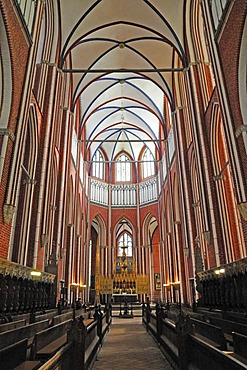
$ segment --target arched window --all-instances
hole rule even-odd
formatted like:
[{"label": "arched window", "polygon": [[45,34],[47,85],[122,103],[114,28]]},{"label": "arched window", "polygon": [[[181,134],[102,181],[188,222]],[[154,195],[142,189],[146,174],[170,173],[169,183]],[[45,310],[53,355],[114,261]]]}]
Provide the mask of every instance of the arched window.
[{"label": "arched window", "polygon": [[142,174],[143,178],[146,178],[154,175],[155,174],[154,159],[154,158],[150,150],[150,149],[147,148],[144,152],[143,154],[142,161]]},{"label": "arched window", "polygon": [[125,251],[127,257],[132,257],[132,239],[131,235],[130,235],[126,232],[125,232],[119,237],[118,242],[118,256],[122,256],[124,251]]},{"label": "arched window", "polygon": [[126,182],[131,180],[131,165],[130,160],[125,154],[121,154],[117,159],[116,166],[116,181],[121,182]]},{"label": "arched window", "polygon": [[97,150],[93,158],[92,169],[92,176],[96,177],[103,180],[104,178],[105,173],[104,168],[104,159],[103,155],[100,150]]}]

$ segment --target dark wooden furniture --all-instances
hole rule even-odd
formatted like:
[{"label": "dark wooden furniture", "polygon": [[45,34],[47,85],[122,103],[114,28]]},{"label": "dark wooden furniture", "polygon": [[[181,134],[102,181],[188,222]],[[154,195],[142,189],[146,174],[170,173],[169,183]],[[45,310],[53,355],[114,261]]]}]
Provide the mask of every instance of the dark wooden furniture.
[{"label": "dark wooden furniture", "polygon": [[28,342],[27,338],[20,341],[5,348],[0,350],[0,369],[3,370],[14,370],[12,369],[19,370],[33,370],[37,369],[40,365],[40,361],[27,361],[26,358]]},{"label": "dark wooden furniture", "polygon": [[196,336],[206,341],[213,346],[219,349],[223,350],[227,350],[227,342],[223,332],[221,328],[211,324],[191,318],[192,319],[190,319],[195,328],[195,336]]},{"label": "dark wooden furniture", "polygon": [[67,343],[67,333],[70,328],[72,324],[72,320],[66,321],[46,329],[37,333],[34,338],[34,342],[32,350],[32,358],[35,359],[44,361],[48,359],[54,355],[61,347]]},{"label": "dark wooden furniture", "polygon": [[37,332],[46,329],[49,325],[49,320],[45,320],[40,322],[28,325],[18,328],[7,331],[0,334],[0,349],[2,349],[13,344],[26,338],[30,339],[29,340],[29,345],[31,345],[33,340],[33,338]]}]

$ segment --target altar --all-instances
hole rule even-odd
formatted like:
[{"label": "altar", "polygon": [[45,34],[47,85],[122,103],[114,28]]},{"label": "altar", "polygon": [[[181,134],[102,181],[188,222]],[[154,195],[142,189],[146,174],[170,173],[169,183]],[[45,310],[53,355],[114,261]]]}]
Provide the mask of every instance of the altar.
[{"label": "altar", "polygon": [[112,294],[113,302],[114,303],[122,303],[126,301],[126,298],[128,303],[134,302],[137,302],[137,294],[131,294],[124,293],[120,294]]}]

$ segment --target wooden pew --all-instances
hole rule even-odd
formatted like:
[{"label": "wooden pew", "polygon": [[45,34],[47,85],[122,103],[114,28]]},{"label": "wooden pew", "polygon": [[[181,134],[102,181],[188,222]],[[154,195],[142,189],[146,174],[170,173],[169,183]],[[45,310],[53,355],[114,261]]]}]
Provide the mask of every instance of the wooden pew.
[{"label": "wooden pew", "polygon": [[0,350],[0,369],[5,370],[14,370],[12,369],[19,370],[32,370],[36,369],[40,366],[40,362],[38,361],[27,361],[26,359],[28,340],[27,338],[20,341],[5,348]]},{"label": "wooden pew", "polygon": [[70,312],[62,313],[61,315],[57,315],[53,317],[52,321],[51,326],[55,326],[61,323],[66,321],[74,319],[73,318],[73,311],[68,311]]},{"label": "wooden pew", "polygon": [[162,349],[163,349],[170,362],[177,367],[179,362],[179,357],[178,340],[178,336],[175,323],[171,320],[166,318],[161,320],[162,325],[161,326],[160,344]]},{"label": "wooden pew", "polygon": [[60,323],[49,328],[39,332],[35,334],[34,341],[32,351],[32,359],[40,360],[44,361],[51,357],[63,346],[67,343],[67,332],[72,324],[72,319],[64,322]]},{"label": "wooden pew", "polygon": [[[76,361],[81,361],[81,367],[87,369],[91,368],[91,366],[97,354],[98,349],[100,345],[99,338],[97,334],[97,322],[92,319],[85,319],[83,322],[86,327],[86,331],[85,336],[83,341],[83,335],[81,338],[82,342],[80,344],[80,351],[75,351],[75,343],[72,339],[66,344],[62,347],[38,369],[41,370],[54,370],[57,366],[62,364],[62,369],[70,369],[72,365],[71,364]],[[79,353],[79,358],[77,357]],[[74,353],[77,352],[77,355]]]},{"label": "wooden pew", "polygon": [[46,320],[48,319],[50,324],[51,324],[53,319],[57,314],[57,310],[52,310],[52,311],[40,314],[36,314],[35,318],[35,322],[37,322],[41,321]]},{"label": "wooden pew", "polygon": [[190,320],[195,327],[195,336],[196,336],[206,341],[213,346],[219,349],[223,350],[227,350],[227,342],[225,337],[221,328],[211,324],[191,318]]},{"label": "wooden pew", "polygon": [[75,359],[73,356],[73,342],[69,342],[59,350],[56,352],[57,353],[39,367],[39,370],[53,370],[57,368],[62,365],[61,369],[70,369],[72,364]]},{"label": "wooden pew", "polygon": [[237,333],[234,332],[232,333],[233,337],[233,343],[234,353],[232,353],[232,356],[242,362],[246,364],[247,364],[247,336]]},{"label": "wooden pew", "polygon": [[197,313],[202,314],[203,314],[204,317],[206,321],[209,321],[210,317],[221,318],[222,318],[222,312],[221,310],[217,310],[211,311],[207,309],[198,307],[197,309]]},{"label": "wooden pew", "polygon": [[21,319],[23,320],[13,321],[8,323],[2,324],[0,326],[0,333],[11,330],[17,328],[22,327],[26,325],[26,321],[25,319]]},{"label": "wooden pew", "polygon": [[84,351],[85,349],[84,362],[85,368],[88,369],[93,361],[97,353],[98,349],[100,345],[100,339],[98,335],[97,334],[97,321],[91,321],[91,323],[88,322],[88,326],[86,320],[84,320],[84,325],[87,326],[87,332],[85,340],[85,346]]},{"label": "wooden pew", "polygon": [[222,317],[222,318],[229,321],[232,321],[244,324],[245,325],[247,325],[247,318],[244,313],[236,312],[231,312],[227,311],[229,312],[223,312]]},{"label": "wooden pew", "polygon": [[237,323],[233,321],[223,320],[225,319],[213,318],[212,317],[209,319],[211,324],[216,326],[221,327],[225,335],[228,342],[232,344],[233,341],[232,336],[232,332],[236,332],[245,335],[247,335],[247,325],[241,324],[242,323]]},{"label": "wooden pew", "polygon": [[22,314],[14,315],[12,317],[12,321],[17,321],[25,319],[27,324],[31,323],[30,322],[30,313],[24,313],[26,314]]},{"label": "wooden pew", "polygon": [[22,327],[10,330],[6,332],[0,333],[0,349],[2,349],[13,344],[26,338],[30,339],[29,340],[29,345],[32,343],[34,335],[39,331],[46,329],[49,325],[49,320],[45,320],[40,322],[32,324],[27,325]]},{"label": "wooden pew", "polygon": [[212,369],[223,370],[240,370],[247,369],[246,365],[230,355],[212,346],[206,342],[199,338],[193,335],[189,335],[187,345],[187,356],[188,368],[200,370]]}]

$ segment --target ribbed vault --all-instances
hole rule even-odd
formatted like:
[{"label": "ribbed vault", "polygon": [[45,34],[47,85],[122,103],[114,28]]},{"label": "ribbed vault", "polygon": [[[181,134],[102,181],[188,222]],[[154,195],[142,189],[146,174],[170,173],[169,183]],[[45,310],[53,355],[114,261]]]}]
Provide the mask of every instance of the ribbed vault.
[{"label": "ribbed vault", "polygon": [[[159,139],[167,137],[167,130],[164,118],[164,101],[166,97],[172,109],[174,108],[173,84],[174,73],[178,73],[187,65],[183,45],[183,0],[176,1],[176,8],[173,0],[119,0],[73,1],[73,5],[65,0],[61,0],[62,51],[60,57],[60,68],[71,76],[73,83],[73,88],[71,102],[71,111],[79,101],[81,111],[79,137],[87,141],[84,157],[92,159],[98,148],[103,148],[107,161],[113,161],[122,150],[128,154],[133,161],[139,160],[141,151],[146,147],[151,150],[154,160],[159,160],[161,156]],[[179,60],[180,68],[175,64],[174,60]]]}]

